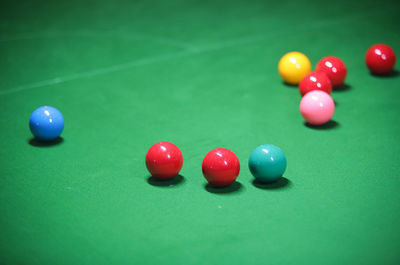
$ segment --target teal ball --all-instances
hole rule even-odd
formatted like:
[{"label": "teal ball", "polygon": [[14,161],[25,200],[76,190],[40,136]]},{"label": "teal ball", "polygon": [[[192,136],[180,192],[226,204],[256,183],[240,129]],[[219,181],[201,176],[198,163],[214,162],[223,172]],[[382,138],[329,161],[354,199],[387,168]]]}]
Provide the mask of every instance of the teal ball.
[{"label": "teal ball", "polygon": [[256,148],[251,154],[249,160],[249,168],[252,174],[258,181],[267,183],[276,181],[283,175],[285,171],[287,166],[287,162],[286,157],[282,150],[278,147],[270,144],[265,144]]}]

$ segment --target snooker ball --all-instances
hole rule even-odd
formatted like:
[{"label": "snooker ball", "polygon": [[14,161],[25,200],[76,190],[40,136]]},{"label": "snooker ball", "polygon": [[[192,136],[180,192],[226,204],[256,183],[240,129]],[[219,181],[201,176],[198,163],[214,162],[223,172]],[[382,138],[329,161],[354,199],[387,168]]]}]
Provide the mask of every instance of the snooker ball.
[{"label": "snooker ball", "polygon": [[390,46],[383,44],[374,44],[367,50],[365,59],[367,66],[371,72],[371,73],[379,75],[384,75],[390,73],[393,69],[396,61],[396,57],[394,51]]},{"label": "snooker ball", "polygon": [[223,148],[218,148],[211,151],[207,154],[203,160],[202,167],[202,171],[204,176],[209,183],[214,186],[218,187],[222,187],[227,186],[234,182],[238,176],[240,171],[240,164],[239,160],[235,154],[231,151],[227,149]]},{"label": "snooker ball", "polygon": [[333,87],[338,87],[342,85],[343,84],[347,74],[347,69],[343,61],[337,57],[333,56],[323,57],[317,64],[316,67],[316,71],[321,71],[326,73],[331,81]]},{"label": "snooker ball", "polygon": [[330,94],[332,89],[332,85],[330,80],[326,73],[322,72],[311,72],[311,73],[305,76],[302,80],[299,85],[299,90],[302,96],[303,96],[307,93],[314,90],[320,90],[324,91],[329,94]]},{"label": "snooker ball", "polygon": [[323,91],[318,90],[314,90],[306,94],[302,99],[300,103],[300,110],[301,114],[306,121],[310,124],[315,125],[321,125],[327,123],[332,117],[334,113],[335,107],[334,101],[329,94]]},{"label": "snooker ball", "polygon": [[53,107],[49,106],[41,106],[33,111],[30,117],[29,122],[29,126],[32,133],[37,140],[44,141],[51,141],[55,139],[60,136],[64,128],[64,120],[63,116],[59,110]]},{"label": "snooker ball", "polygon": [[283,175],[286,169],[287,163],[285,155],[282,150],[278,147],[274,145],[270,144],[265,144],[257,147],[250,155],[248,164],[252,175],[256,178],[255,179],[261,182],[268,183],[276,181]]},{"label": "snooker ball", "polygon": [[307,56],[302,53],[298,52],[289,52],[284,55],[280,60],[278,65],[278,69],[279,73],[284,81],[288,84],[293,85],[297,85],[302,80],[304,76],[311,72],[311,65],[310,61]]},{"label": "snooker ball", "polygon": [[154,177],[161,180],[166,180],[171,179],[178,175],[182,167],[183,163],[183,158],[182,154],[180,150],[177,146],[172,143],[168,142],[159,142],[150,147],[147,153],[145,158],[146,166],[150,174]]}]

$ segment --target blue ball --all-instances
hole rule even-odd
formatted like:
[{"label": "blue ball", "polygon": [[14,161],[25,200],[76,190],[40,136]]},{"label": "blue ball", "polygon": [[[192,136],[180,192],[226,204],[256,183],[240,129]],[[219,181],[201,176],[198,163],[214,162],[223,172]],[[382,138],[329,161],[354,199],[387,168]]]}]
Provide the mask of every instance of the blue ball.
[{"label": "blue ball", "polygon": [[64,126],[64,119],[60,111],[54,107],[48,106],[42,106],[33,111],[30,117],[29,123],[30,129],[35,138],[39,140],[46,141],[50,141],[55,139],[60,136],[63,130]]},{"label": "blue ball", "polygon": [[251,154],[249,160],[249,168],[253,176],[258,180],[262,182],[273,182],[279,179],[284,173],[286,169],[287,163],[286,158],[282,150],[276,146],[269,144],[265,144],[256,148]]}]

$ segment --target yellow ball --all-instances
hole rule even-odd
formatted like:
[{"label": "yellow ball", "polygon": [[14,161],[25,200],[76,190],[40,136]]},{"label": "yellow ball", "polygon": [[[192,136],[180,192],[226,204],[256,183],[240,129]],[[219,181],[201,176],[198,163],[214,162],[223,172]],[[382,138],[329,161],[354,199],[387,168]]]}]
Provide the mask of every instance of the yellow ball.
[{"label": "yellow ball", "polygon": [[299,84],[304,76],[311,72],[311,64],[307,56],[302,53],[298,52],[289,52],[282,57],[279,62],[278,67],[279,73],[285,82],[289,84],[295,85]]}]

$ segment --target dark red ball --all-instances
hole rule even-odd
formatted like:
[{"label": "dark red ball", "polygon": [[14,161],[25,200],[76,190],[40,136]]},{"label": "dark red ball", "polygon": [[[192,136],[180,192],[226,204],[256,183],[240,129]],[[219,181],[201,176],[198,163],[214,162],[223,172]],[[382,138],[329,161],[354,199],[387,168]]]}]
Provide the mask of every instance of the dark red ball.
[{"label": "dark red ball", "polygon": [[368,49],[366,53],[365,59],[367,66],[371,72],[371,73],[380,75],[384,75],[389,73],[393,70],[396,60],[395,52],[393,50],[390,46],[383,44],[375,44]]},{"label": "dark red ball", "polygon": [[299,85],[299,90],[302,96],[313,90],[321,90],[329,94],[331,93],[332,89],[332,84],[329,78],[325,72],[319,71],[321,72],[312,72],[305,76],[302,80]]},{"label": "dark red ball", "polygon": [[209,152],[205,157],[202,164],[202,168],[203,174],[206,179],[210,184],[214,186],[221,187],[226,186],[234,182],[238,176],[240,171],[240,164],[239,160],[235,154],[231,151],[227,149],[223,148],[218,148]]},{"label": "dark red ball", "polygon": [[321,59],[318,63],[316,67],[316,71],[321,71],[326,73],[331,81],[333,87],[338,87],[342,85],[343,84],[347,74],[347,69],[343,61],[337,57],[332,56],[328,56]]},{"label": "dark red ball", "polygon": [[183,157],[181,152],[179,148],[175,145],[169,142],[159,142],[150,147],[146,155],[145,162],[146,160],[146,166],[148,170],[152,176],[163,180],[170,179],[179,174],[183,164]]}]

